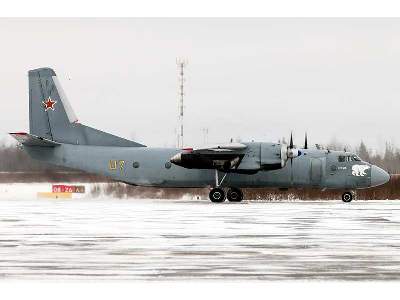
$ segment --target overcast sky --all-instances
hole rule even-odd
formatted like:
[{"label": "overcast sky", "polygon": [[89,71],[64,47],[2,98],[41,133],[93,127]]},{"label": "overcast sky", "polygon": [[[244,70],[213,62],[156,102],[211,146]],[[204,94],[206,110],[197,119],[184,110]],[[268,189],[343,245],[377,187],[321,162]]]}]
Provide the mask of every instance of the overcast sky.
[{"label": "overcast sky", "polygon": [[308,131],[310,143],[329,143],[333,138],[355,146],[362,139],[372,148],[383,148],[386,140],[399,144],[398,125],[400,109],[400,19],[0,19],[1,54],[0,59],[0,97],[2,113],[0,138],[5,139],[6,132],[28,130],[28,105],[27,70],[44,66],[54,68],[79,119],[84,124],[152,146],[174,146],[178,109],[178,78],[175,57],[184,57],[188,59],[185,106],[185,145],[190,146],[204,143],[202,128],[209,128],[208,142],[227,142],[231,137],[245,140],[273,141],[294,131],[295,142],[302,145],[304,132]]}]

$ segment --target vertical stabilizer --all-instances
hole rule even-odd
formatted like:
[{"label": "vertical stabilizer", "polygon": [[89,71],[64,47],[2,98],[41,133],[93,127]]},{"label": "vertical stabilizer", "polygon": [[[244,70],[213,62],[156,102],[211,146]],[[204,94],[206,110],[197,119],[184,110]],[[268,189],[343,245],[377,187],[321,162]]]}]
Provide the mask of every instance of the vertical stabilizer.
[{"label": "vertical stabilizer", "polygon": [[49,79],[56,74],[50,69],[39,69],[37,70],[33,70],[28,72],[29,80],[29,111],[30,133],[47,139],[53,140],[53,135],[51,129],[49,116],[42,102],[49,98],[48,91],[45,87],[49,85]]},{"label": "vertical stabilizer", "polygon": [[111,146],[142,147],[145,146],[138,143],[80,124],[59,82],[54,70],[47,68],[39,68],[41,69],[30,70],[28,74],[29,78],[29,107],[30,133],[37,136],[60,143],[64,143],[86,145]]}]

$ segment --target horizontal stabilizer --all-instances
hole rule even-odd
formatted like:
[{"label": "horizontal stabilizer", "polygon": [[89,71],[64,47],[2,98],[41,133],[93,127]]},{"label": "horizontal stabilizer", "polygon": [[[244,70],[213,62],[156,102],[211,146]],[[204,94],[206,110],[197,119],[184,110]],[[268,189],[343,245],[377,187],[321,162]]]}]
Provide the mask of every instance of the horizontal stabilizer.
[{"label": "horizontal stabilizer", "polygon": [[9,134],[13,137],[20,143],[27,146],[52,147],[58,146],[61,144],[38,136],[22,132],[17,132],[15,133],[11,133]]}]

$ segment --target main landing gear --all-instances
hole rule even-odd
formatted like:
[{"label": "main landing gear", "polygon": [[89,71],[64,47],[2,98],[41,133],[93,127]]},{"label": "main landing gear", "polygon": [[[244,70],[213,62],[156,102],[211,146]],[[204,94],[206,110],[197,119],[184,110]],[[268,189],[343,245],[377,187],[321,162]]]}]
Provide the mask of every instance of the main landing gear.
[{"label": "main landing gear", "polygon": [[225,178],[227,174],[225,173],[221,181],[219,181],[218,174],[218,170],[215,170],[215,173],[216,187],[211,190],[209,194],[209,197],[211,201],[215,203],[219,203],[224,202],[226,198],[231,202],[241,202],[243,199],[243,193],[240,189],[232,187],[227,190],[227,193],[220,187]]},{"label": "main landing gear", "polygon": [[220,203],[225,201],[225,193],[223,189],[217,187],[212,189],[209,194],[209,197],[211,201],[216,203]]}]

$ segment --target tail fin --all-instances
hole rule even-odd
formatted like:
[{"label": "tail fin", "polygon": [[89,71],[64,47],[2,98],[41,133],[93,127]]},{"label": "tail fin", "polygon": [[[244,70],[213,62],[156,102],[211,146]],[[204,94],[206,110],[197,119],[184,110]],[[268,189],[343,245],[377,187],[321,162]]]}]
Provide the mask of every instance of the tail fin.
[{"label": "tail fin", "polygon": [[87,145],[107,146],[145,147],[144,145],[112,135],[79,123],[65,95],[54,71],[49,68],[41,68],[29,71],[29,107],[30,129],[31,134],[45,139],[60,143]]}]

